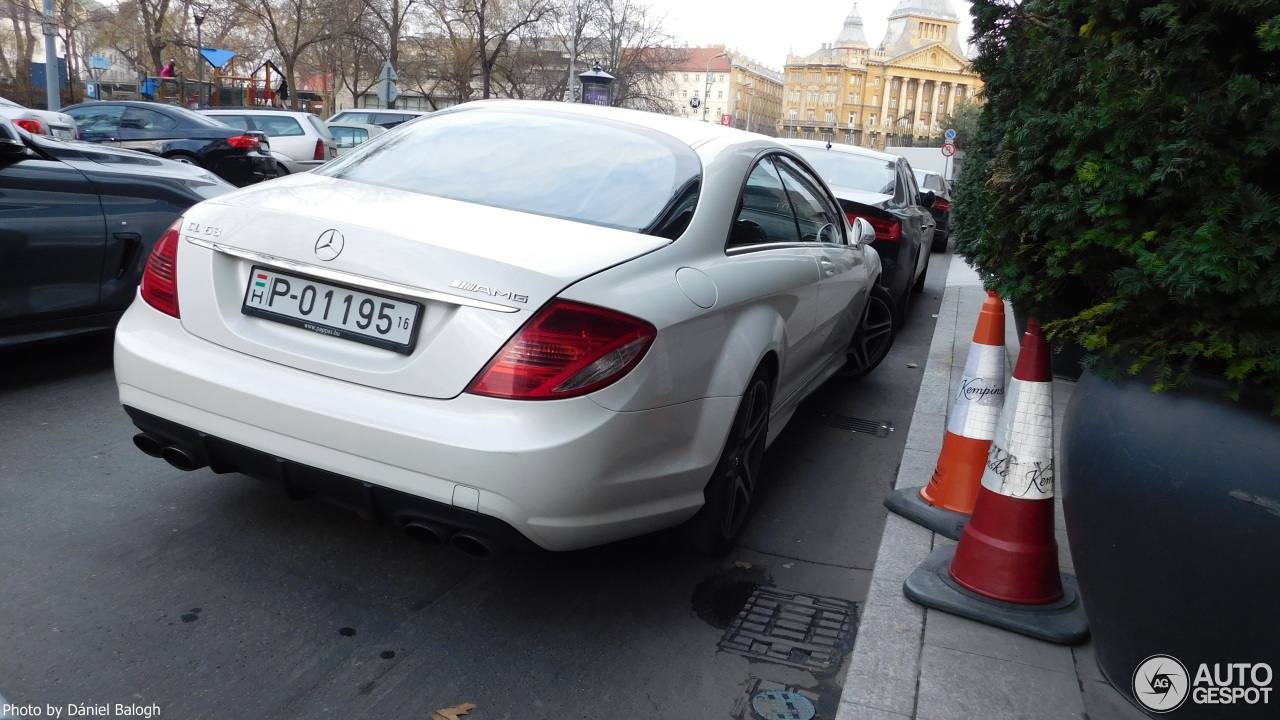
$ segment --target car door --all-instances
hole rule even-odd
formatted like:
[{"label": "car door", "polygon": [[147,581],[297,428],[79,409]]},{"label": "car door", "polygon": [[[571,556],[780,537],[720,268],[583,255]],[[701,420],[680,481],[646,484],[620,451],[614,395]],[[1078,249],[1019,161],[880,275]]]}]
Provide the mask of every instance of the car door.
[{"label": "car door", "polygon": [[819,264],[820,278],[816,311],[816,329],[819,345],[819,359],[843,361],[850,341],[860,319],[871,283],[864,260],[864,249],[851,243],[846,222],[837,202],[825,191],[821,182],[798,163],[787,157],[778,157],[776,163],[800,225],[802,240],[808,243]]},{"label": "car door", "polygon": [[80,134],[80,139],[84,141],[112,145],[119,145],[118,131],[122,116],[125,110],[125,106],[106,103],[97,103],[72,108],[66,111],[75,121]]},{"label": "car door", "polygon": [[801,240],[796,219],[772,155],[756,161],[746,178],[725,250],[725,260],[707,271],[724,299],[723,311],[736,313],[764,311],[778,314],[782,322],[783,334],[775,407],[787,404],[816,370],[817,348],[815,329],[820,274],[813,249]]},{"label": "car door", "polygon": [[897,166],[898,186],[903,192],[903,197],[900,199],[904,234],[909,234],[913,242],[918,248],[916,265],[911,275],[912,281],[922,273],[929,260],[929,251],[936,222],[929,210],[921,204],[921,192],[910,167],[904,161],[900,161]]},{"label": "car door", "polygon": [[128,106],[121,117],[118,134],[121,146],[128,148],[159,154],[163,152],[163,141],[175,137],[178,120],[163,113],[147,108]]},{"label": "car door", "polygon": [[[22,154],[0,153],[0,328],[93,314],[99,310],[101,276],[105,250],[105,220],[96,190],[84,175],[68,165],[30,150]],[[7,127],[0,127],[0,140],[17,140],[17,136]]]}]

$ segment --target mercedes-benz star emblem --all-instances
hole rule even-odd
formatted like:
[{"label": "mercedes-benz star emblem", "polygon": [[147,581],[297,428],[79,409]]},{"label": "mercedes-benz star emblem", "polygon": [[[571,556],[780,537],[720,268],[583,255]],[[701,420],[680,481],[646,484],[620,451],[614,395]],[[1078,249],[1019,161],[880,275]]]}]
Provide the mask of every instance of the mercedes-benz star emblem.
[{"label": "mercedes-benz star emblem", "polygon": [[344,245],[344,238],[342,234],[335,229],[330,229],[322,233],[317,240],[314,249],[315,253],[320,260],[325,261],[330,261],[336,258],[342,252]]}]

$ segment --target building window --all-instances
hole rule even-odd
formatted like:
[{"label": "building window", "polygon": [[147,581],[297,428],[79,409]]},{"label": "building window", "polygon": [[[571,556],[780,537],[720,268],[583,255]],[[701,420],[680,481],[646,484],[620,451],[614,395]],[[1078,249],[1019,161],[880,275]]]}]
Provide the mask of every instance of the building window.
[{"label": "building window", "polygon": [[723,91],[721,90],[717,92],[717,98],[719,99],[723,99]]},{"label": "building window", "polygon": [[873,87],[875,88],[879,88],[880,86],[880,79],[879,77],[875,77],[874,79],[873,77]]},{"label": "building window", "polygon": [[956,88],[955,96],[958,98],[963,98],[965,90],[963,86]]},{"label": "building window", "polygon": [[810,124],[816,122],[815,111],[810,110],[807,114],[807,120]]},{"label": "building window", "polygon": [[789,119],[793,122],[797,120],[798,116],[798,110],[795,108],[789,108]]},{"label": "building window", "polygon": [[868,121],[869,125],[873,126],[876,125],[877,119],[877,114],[871,114]]},{"label": "building window", "polygon": [[825,112],[825,122],[830,123],[834,123],[834,112],[829,110]]},{"label": "building window", "polygon": [[689,75],[686,73],[683,74],[683,79],[684,81],[688,81],[689,79]]},{"label": "building window", "polygon": [[878,95],[873,95],[872,100],[872,104],[874,105],[878,105],[880,104],[880,100]]},{"label": "building window", "polygon": [[858,117],[858,115],[855,111],[848,114],[848,121],[849,125],[856,125]]}]

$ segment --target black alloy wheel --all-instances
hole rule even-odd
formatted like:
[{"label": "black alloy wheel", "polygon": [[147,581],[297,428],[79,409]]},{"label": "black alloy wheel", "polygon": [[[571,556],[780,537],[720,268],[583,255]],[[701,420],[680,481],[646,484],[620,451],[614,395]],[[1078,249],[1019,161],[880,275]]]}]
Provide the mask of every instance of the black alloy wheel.
[{"label": "black alloy wheel", "polygon": [[889,352],[896,336],[897,322],[892,298],[886,289],[879,285],[874,285],[868,299],[863,318],[849,345],[846,364],[840,373],[840,377],[850,380],[860,378],[872,371],[882,362]]},{"label": "black alloy wheel", "polygon": [[768,374],[762,368],[753,376],[740,403],[719,461],[704,491],[705,504],[691,520],[689,526],[691,543],[697,552],[717,556],[723,555],[732,549],[746,524],[759,483],[767,439],[771,392]]}]

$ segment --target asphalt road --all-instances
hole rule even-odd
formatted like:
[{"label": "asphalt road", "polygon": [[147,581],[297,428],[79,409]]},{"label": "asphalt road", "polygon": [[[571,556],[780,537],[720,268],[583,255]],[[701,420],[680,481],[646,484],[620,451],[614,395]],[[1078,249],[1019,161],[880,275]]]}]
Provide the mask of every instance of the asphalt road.
[{"label": "asphalt road", "polygon": [[[926,292],[917,296],[891,355],[877,371],[855,383],[832,383],[805,403],[767,454],[768,481],[739,548],[723,559],[688,554],[670,533],[575,553],[507,553],[487,560],[416,544],[392,529],[316,501],[291,502],[276,488],[239,475],[181,472],[134,449],[132,427],[115,397],[110,340],[102,338],[0,355],[0,689],[9,703],[67,715],[121,717],[121,709],[166,718],[429,718],[433,710],[470,702],[476,705],[469,718],[751,718],[750,696],[766,689],[789,688],[814,700],[820,719],[834,716],[845,667],[805,670],[718,649],[727,627],[755,587],[855,604],[864,600],[885,516],[881,502],[896,476],[951,256],[933,255]],[[894,430],[883,437],[832,426],[853,418],[888,423]]]}]

